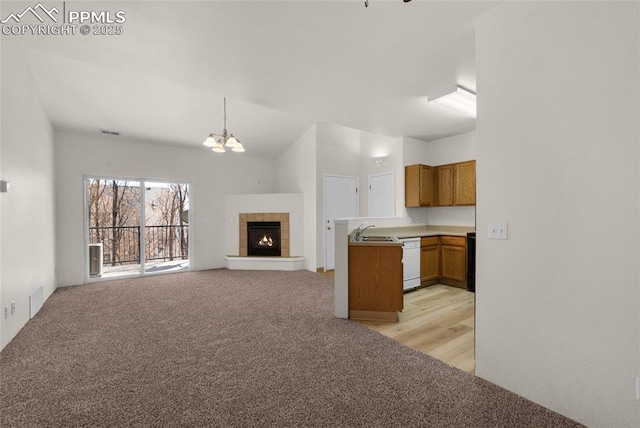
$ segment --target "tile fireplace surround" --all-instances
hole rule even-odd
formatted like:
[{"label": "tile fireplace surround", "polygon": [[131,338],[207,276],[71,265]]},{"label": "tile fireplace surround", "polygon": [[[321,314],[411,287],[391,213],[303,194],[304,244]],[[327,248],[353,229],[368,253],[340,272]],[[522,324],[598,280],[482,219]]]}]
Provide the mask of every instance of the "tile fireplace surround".
[{"label": "tile fireplace surround", "polygon": [[[287,271],[304,269],[304,256],[290,256],[290,232],[289,213],[239,213],[239,256],[226,256],[227,264],[227,269],[273,270],[283,270]],[[247,256],[247,222],[251,221],[279,221],[281,226],[281,256]]]},{"label": "tile fireplace surround", "polygon": [[281,257],[290,257],[289,217],[289,213],[239,213],[239,257],[248,257],[247,246],[247,222],[271,221],[276,222],[280,222],[281,232]]}]

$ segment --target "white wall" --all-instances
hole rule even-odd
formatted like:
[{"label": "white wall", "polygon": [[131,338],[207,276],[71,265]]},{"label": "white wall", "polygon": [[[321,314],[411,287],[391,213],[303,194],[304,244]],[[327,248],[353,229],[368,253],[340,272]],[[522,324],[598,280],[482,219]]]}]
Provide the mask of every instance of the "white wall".
[{"label": "white wall", "polygon": [[[366,132],[329,123],[317,123],[316,143],[317,163],[317,215],[318,221],[316,230],[317,238],[317,258],[319,267],[324,266],[324,247],[325,243],[324,222],[324,174],[330,174],[343,175],[357,177],[359,181],[359,216],[368,216],[368,181],[370,175],[386,172],[393,172],[395,189],[395,216],[403,216],[404,194],[404,169],[402,165],[402,148],[401,139]],[[387,158],[383,165],[377,165],[373,158],[383,156]]]},{"label": "white wall", "polygon": [[193,252],[190,257],[193,268],[197,270],[226,266],[225,253],[225,236],[227,224],[224,205],[226,195],[239,194],[273,193],[275,177],[274,173],[275,161],[234,153],[216,154],[203,148],[182,148],[129,140],[124,137],[112,137],[66,132],[56,132],[56,158],[57,224],[58,284],[64,286],[85,283],[85,254],[83,240],[84,233],[83,174],[90,175],[183,181],[191,183],[190,208],[192,219],[190,230]]},{"label": "white wall", "polygon": [[[425,142],[405,137],[403,139],[403,157],[404,165],[421,164],[435,166],[477,159],[477,142],[476,131],[467,133],[456,135],[451,137]],[[476,226],[476,207],[472,206],[464,207],[432,207],[404,208],[404,215],[410,218],[413,223],[423,223],[433,225],[445,225]]]},{"label": "white wall", "polygon": [[[401,145],[401,139],[365,132],[360,132],[360,186],[362,190],[360,193],[360,216],[368,216],[368,181],[370,175],[386,172],[393,172],[394,176],[394,189],[395,193],[394,198],[396,202],[394,209],[394,216],[404,216],[402,209],[404,202],[404,168],[399,173],[397,160],[401,153],[400,149]],[[386,161],[382,165],[377,165],[373,158],[386,157]]]},{"label": "white wall", "polygon": [[275,178],[276,182],[275,189],[278,193],[304,193],[304,245],[305,269],[313,271],[317,270],[316,241],[317,218],[316,185],[316,126],[315,124],[275,160]]},{"label": "white wall", "polygon": [[[44,299],[48,298],[55,289],[55,229],[53,153],[53,131],[37,91],[26,60],[21,50],[14,47],[3,38],[2,44],[1,129],[0,149],[2,154],[0,161],[0,179],[11,182],[12,191],[0,194],[0,228],[2,232],[0,245],[0,350],[8,343],[29,319],[29,298],[39,287],[43,287]],[[4,307],[12,302],[16,301],[16,313],[4,320]]]},{"label": "white wall", "polygon": [[[324,214],[323,183],[324,174],[333,174],[354,176],[359,178],[359,217],[368,217],[368,180],[371,175],[391,171],[394,175],[395,205],[395,217],[408,217],[414,223],[475,226],[475,207],[450,207],[405,209],[404,204],[404,166],[412,163],[441,164],[476,159],[476,145],[475,132],[427,143],[405,137],[395,138],[365,132],[328,123],[317,123],[317,199],[318,203],[317,246],[318,262],[323,264],[324,242],[324,226],[322,222]],[[385,157],[386,161],[380,166],[373,160],[378,157]]]},{"label": "white wall", "polygon": [[325,267],[325,243],[324,202],[324,174],[329,174],[359,177],[360,151],[360,131],[354,129],[327,123],[317,123],[317,189],[317,216],[318,220],[316,231],[317,238],[316,249],[318,267]]},{"label": "white wall", "polygon": [[476,159],[477,153],[477,140],[476,131],[471,132],[427,142],[417,140],[405,137],[403,138],[404,150],[403,156],[406,165],[416,164],[417,163],[435,166],[440,165],[459,162]]},{"label": "white wall", "polygon": [[[640,271],[640,135],[639,2],[518,2],[499,5],[479,19],[476,36],[478,107],[477,138],[478,219],[476,305],[476,375],[486,379],[592,427],[640,427],[640,401],[636,400],[635,382],[640,373]],[[508,222],[509,240],[488,240],[485,231],[489,222]]]},{"label": "white wall", "polygon": [[[3,332],[4,328],[4,309],[5,307],[3,298],[2,275],[0,272],[0,352],[5,344],[3,340],[5,336]],[[1,240],[2,234],[2,229],[3,195],[0,193],[0,271],[2,271],[2,244]],[[5,139],[1,131],[5,128],[0,121],[0,180],[4,179],[2,163],[2,144]],[[0,98],[0,118],[4,117],[2,114],[2,107],[5,100]],[[2,71],[2,62],[0,62],[0,81],[1,83],[3,74]],[[3,88],[0,87],[1,92],[0,96],[6,93]],[[0,40],[0,50],[1,46],[2,42]]]},{"label": "white wall", "polygon": [[304,212],[304,195],[299,193],[295,194],[279,194],[239,195],[227,196],[225,200],[226,219],[227,223],[225,242],[225,255],[239,255],[239,214],[244,213],[289,213],[289,248],[291,257],[304,256],[304,232],[303,228]]}]

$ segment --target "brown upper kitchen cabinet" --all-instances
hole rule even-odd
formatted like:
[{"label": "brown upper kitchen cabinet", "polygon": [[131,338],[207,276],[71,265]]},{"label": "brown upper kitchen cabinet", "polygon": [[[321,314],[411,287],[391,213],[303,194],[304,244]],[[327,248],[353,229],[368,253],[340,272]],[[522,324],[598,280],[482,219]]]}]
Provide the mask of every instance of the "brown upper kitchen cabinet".
[{"label": "brown upper kitchen cabinet", "polygon": [[476,165],[475,161],[468,161],[454,164],[454,200],[453,205],[476,205]]},{"label": "brown upper kitchen cabinet", "polygon": [[436,167],[436,172],[437,206],[450,206],[454,204],[454,164],[450,164],[446,165],[443,165]]},{"label": "brown upper kitchen cabinet", "polygon": [[405,206],[409,207],[430,206],[435,205],[433,172],[434,168],[424,165],[416,164],[405,167]]},{"label": "brown upper kitchen cabinet", "polygon": [[476,185],[475,160],[471,161],[437,166],[435,175],[436,187],[436,194],[437,206],[453,206],[476,205]]}]

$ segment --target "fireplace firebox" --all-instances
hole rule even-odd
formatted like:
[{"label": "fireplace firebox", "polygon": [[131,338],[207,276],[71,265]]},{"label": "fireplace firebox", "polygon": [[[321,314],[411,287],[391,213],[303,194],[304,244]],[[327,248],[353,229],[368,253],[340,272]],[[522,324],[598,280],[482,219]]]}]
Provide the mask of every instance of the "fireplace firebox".
[{"label": "fireplace firebox", "polygon": [[277,221],[252,221],[247,223],[247,256],[266,256],[281,257],[281,223]]}]

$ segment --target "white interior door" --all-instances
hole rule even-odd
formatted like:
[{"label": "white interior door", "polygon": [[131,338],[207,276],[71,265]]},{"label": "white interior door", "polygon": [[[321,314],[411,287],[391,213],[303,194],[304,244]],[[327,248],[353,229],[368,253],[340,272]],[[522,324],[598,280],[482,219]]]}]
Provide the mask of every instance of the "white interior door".
[{"label": "white interior door", "polygon": [[392,217],[395,215],[394,188],[394,177],[393,172],[386,172],[369,176],[369,182],[368,207],[369,209],[368,216],[373,217]]},{"label": "white interior door", "polygon": [[329,175],[325,175],[324,180],[324,198],[325,216],[323,224],[325,233],[325,260],[324,267],[325,271],[335,269],[335,233],[334,220],[339,218],[352,217],[358,217],[358,196],[357,192],[358,184],[358,178],[356,177]]}]

